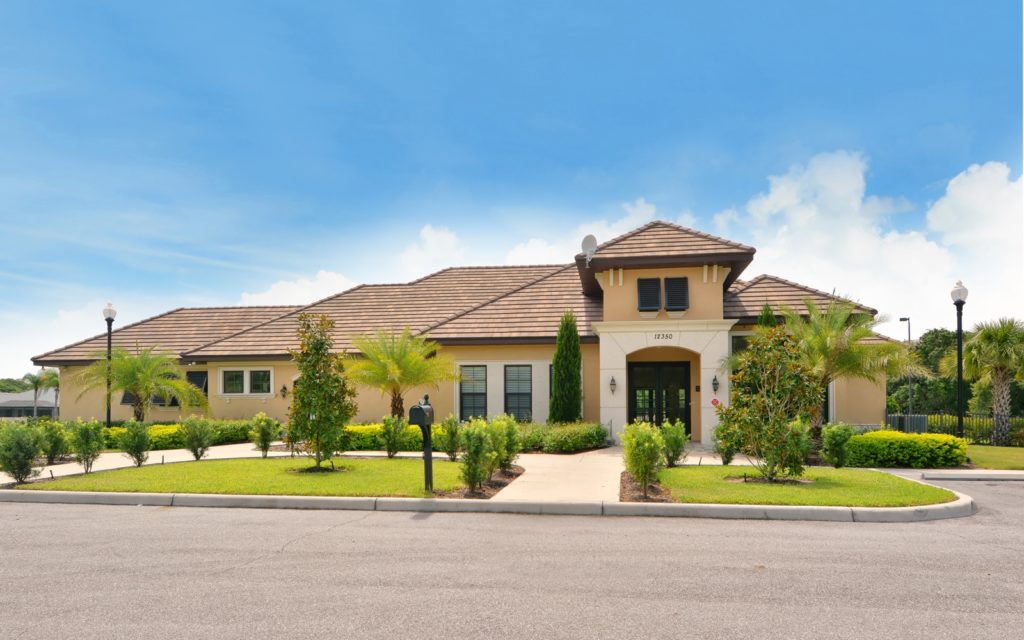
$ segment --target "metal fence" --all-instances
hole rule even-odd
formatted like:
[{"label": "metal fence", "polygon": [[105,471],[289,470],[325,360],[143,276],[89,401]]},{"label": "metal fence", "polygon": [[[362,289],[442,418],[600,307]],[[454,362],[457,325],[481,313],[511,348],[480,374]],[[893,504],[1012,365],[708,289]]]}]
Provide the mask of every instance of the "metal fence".
[{"label": "metal fence", "polygon": [[[908,433],[938,433],[958,435],[958,422],[956,414],[887,414],[886,424],[888,428]],[[1024,417],[1019,417],[985,414],[969,414],[964,415],[964,436],[971,444],[990,444],[993,427],[997,417],[1009,421],[1010,444],[1016,446],[1024,446]]]}]

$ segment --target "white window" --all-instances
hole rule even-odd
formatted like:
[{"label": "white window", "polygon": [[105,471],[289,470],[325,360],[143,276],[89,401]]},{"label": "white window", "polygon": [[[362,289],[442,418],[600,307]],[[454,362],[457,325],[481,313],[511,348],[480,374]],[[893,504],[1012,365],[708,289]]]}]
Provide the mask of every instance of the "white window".
[{"label": "white window", "polygon": [[265,396],[273,394],[273,370],[269,368],[226,368],[220,370],[220,395],[244,395]]}]

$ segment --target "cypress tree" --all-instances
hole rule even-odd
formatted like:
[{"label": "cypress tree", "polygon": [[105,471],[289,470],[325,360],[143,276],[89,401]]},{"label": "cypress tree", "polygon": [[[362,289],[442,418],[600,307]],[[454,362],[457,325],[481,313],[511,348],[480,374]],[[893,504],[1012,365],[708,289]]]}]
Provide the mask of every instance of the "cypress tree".
[{"label": "cypress tree", "polygon": [[766,302],[762,308],[758,320],[758,324],[759,326],[768,328],[776,326],[777,323],[775,315],[770,305]]},{"label": "cypress tree", "polygon": [[582,418],[581,348],[575,315],[568,309],[561,318],[553,361],[551,400],[548,422],[555,423],[577,422]]}]

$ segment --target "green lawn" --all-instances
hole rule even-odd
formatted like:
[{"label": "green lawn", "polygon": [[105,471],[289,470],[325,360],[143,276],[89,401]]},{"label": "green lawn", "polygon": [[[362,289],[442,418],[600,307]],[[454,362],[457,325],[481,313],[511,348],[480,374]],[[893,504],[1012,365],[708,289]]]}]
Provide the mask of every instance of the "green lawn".
[{"label": "green lawn", "polygon": [[[17,488],[31,490],[46,490],[273,495],[375,496],[424,497],[422,460],[402,459],[335,459],[335,466],[343,471],[328,473],[303,473],[298,471],[313,466],[309,458],[257,458],[188,462],[97,472],[92,474],[35,482]],[[446,491],[462,487],[458,464],[447,461],[435,460],[433,464],[435,490]]]},{"label": "green lawn", "polygon": [[1024,470],[1024,447],[1004,447],[981,445],[969,445],[967,454],[970,461],[980,468],[1008,470]]},{"label": "green lawn", "polygon": [[659,475],[659,482],[670,490],[674,498],[681,502],[694,503],[885,507],[914,506],[954,501],[955,495],[947,490],[924,485],[883,472],[858,469],[807,468],[803,478],[814,481],[809,484],[774,484],[731,482],[726,480],[726,476],[741,477],[744,473],[757,474],[753,468],[738,466],[686,466],[663,470]]}]

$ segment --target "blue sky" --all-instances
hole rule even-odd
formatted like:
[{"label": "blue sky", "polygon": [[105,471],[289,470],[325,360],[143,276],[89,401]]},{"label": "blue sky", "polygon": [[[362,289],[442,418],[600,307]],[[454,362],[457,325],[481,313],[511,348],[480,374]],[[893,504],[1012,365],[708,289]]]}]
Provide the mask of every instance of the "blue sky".
[{"label": "blue sky", "polygon": [[[113,299],[126,323],[174,306],[311,299],[350,282],[402,280],[449,264],[569,260],[583,231],[608,236],[655,216],[758,245],[759,257],[747,275],[768,271],[851,295],[894,316],[915,313],[921,328],[948,323],[946,297],[953,275],[977,292],[977,315],[1024,314],[997,301],[1000,288],[1013,287],[1021,299],[1021,6],[1019,2],[568,2],[178,3],[13,1],[0,4],[0,219],[5,236],[0,261],[0,376],[29,370],[28,356],[101,331],[101,303]],[[992,260],[1003,262],[1014,277],[990,283]]]}]

